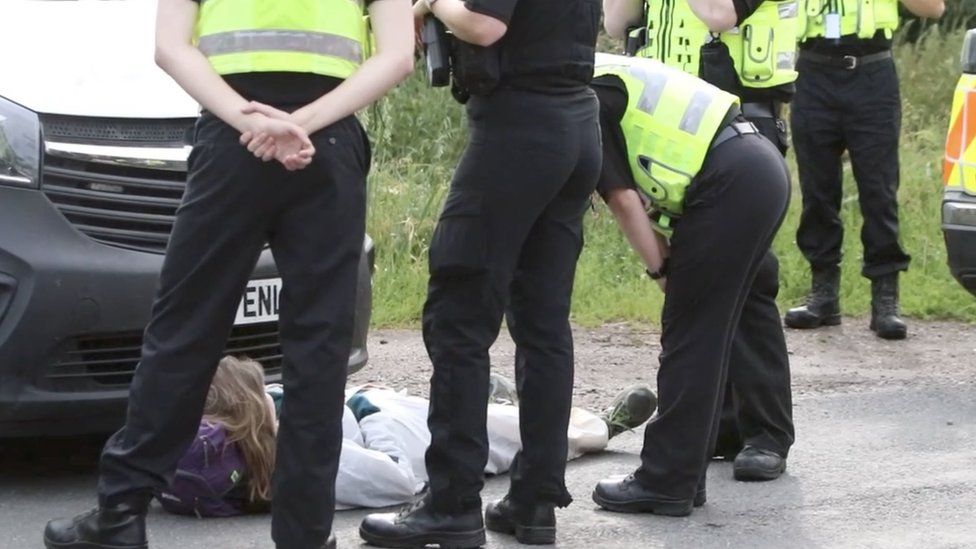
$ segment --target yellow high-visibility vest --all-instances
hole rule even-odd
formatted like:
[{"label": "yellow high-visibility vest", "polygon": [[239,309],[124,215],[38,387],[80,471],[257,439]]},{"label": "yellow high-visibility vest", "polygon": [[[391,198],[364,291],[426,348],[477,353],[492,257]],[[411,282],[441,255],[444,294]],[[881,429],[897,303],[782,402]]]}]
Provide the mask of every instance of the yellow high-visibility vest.
[{"label": "yellow high-visibility vest", "polygon": [[[741,84],[748,88],[771,88],[796,81],[795,61],[798,26],[798,0],[773,1],[766,0],[736,28],[717,34],[714,38],[726,44]],[[694,13],[686,0],[662,0],[647,10],[646,32],[647,42],[635,55],[659,60],[667,65],[697,76],[700,72],[700,49],[713,37],[706,25]]]},{"label": "yellow high-visibility vest", "polygon": [[856,36],[863,39],[873,38],[878,31],[884,31],[886,37],[890,38],[899,25],[898,0],[799,0],[801,8],[799,34],[800,42],[807,39],[827,36],[827,18],[829,13],[836,13],[840,16],[839,36]]},{"label": "yellow high-visibility vest", "polygon": [[627,93],[627,107],[620,124],[625,141],[628,163],[637,186],[653,208],[670,217],[681,216],[686,189],[702,167],[712,141],[732,106],[739,103],[738,98],[686,73],[655,60],[602,54],[597,54],[595,76],[614,75],[624,83]]},{"label": "yellow high-visibility vest", "polygon": [[194,43],[209,60],[216,72],[223,75],[230,74],[279,71],[312,73],[344,79],[355,72],[362,63],[369,45],[363,4],[353,0],[204,0],[201,4],[195,31]]}]

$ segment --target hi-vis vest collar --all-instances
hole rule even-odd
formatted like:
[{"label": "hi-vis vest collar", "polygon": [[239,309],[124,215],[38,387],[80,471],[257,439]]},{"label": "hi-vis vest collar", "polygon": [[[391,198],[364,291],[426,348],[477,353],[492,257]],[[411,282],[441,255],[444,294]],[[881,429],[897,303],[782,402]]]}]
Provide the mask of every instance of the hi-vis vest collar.
[{"label": "hi-vis vest collar", "polygon": [[312,73],[341,78],[349,77],[362,63],[367,47],[367,30],[362,3],[351,0],[205,0],[200,6],[194,42],[219,74],[279,71]]},{"label": "hi-vis vest collar", "polygon": [[627,159],[636,185],[654,211],[663,214],[655,226],[663,234],[670,234],[670,218],[681,216],[686,189],[703,164],[711,143],[731,107],[738,102],[738,98],[684,72],[667,66],[656,60],[601,54],[597,54],[595,76],[614,75],[622,81],[627,91],[627,107],[621,121],[621,129],[625,139]]}]

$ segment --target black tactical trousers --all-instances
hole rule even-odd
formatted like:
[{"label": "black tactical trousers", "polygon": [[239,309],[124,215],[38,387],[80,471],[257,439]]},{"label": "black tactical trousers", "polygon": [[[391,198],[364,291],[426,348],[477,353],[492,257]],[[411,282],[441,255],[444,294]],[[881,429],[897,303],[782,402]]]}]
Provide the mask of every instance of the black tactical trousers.
[{"label": "black tactical trousers", "polygon": [[265,242],[269,243],[283,282],[280,305],[280,339],[283,355],[283,379],[286,401],[281,413],[273,487],[272,536],[281,549],[320,549],[331,529],[334,509],[334,487],[342,436],[343,395],[353,327],[357,274],[365,230],[365,179],[368,168],[368,144],[356,119],[349,117],[311,136],[317,151],[310,167],[289,173],[276,162],[262,163],[238,143],[238,132],[212,115],[204,115],[197,125],[186,190],[173,229],[150,322],[145,332],[141,361],[135,373],[125,426],[109,440],[102,454],[99,499],[108,504],[129,498],[148,498],[149,491],[166,486],[197,431],[208,389],[233,323],[242,292]]},{"label": "black tactical trousers", "polygon": [[511,496],[523,502],[547,501],[566,506],[571,501],[564,480],[574,367],[572,335],[568,318],[576,264],[583,243],[582,219],[600,170],[601,158],[597,100],[590,89],[567,95],[550,95],[502,89],[487,97],[473,97],[466,108],[471,130],[469,143],[456,172],[431,243],[428,297],[423,312],[423,336],[433,367],[428,421],[432,441],[425,457],[434,507],[446,512],[481,508],[480,494],[488,452],[486,412],[489,389],[489,349],[497,337],[507,307],[507,324],[517,346],[515,372],[520,401],[520,424],[523,446],[511,468]]},{"label": "black tactical trousers", "polygon": [[[790,367],[786,343],[776,299],[779,289],[779,262],[772,250],[768,250],[763,259],[744,305],[740,321],[734,337],[722,410],[722,418],[716,445],[715,454],[732,460],[745,445],[773,451],[786,458],[795,436],[792,418],[792,400]],[[748,118],[766,138],[785,155],[787,142],[784,122],[775,118]]]},{"label": "black tactical trousers", "polygon": [[729,140],[713,149],[687,192],[683,215],[675,226],[662,321],[662,350],[658,380],[659,402],[657,415],[646,427],[637,480],[661,494],[682,499],[692,499],[704,475],[719,426],[722,399],[735,335],[745,306],[772,239],[781,222],[789,199],[789,177],[782,155],[766,138],[750,134]]},{"label": "black tactical trousers", "polygon": [[897,193],[899,182],[898,149],[901,113],[897,74],[893,60],[887,59],[859,66],[852,70],[812,62],[801,54],[798,69],[797,91],[791,107],[791,123],[798,166],[803,208],[797,235],[797,245],[814,269],[832,268],[840,264],[843,228],[840,212],[842,197],[842,152],[848,151],[857,186],[863,222],[861,236],[864,252],[862,275],[873,278],[908,269],[910,258],[899,244]]}]

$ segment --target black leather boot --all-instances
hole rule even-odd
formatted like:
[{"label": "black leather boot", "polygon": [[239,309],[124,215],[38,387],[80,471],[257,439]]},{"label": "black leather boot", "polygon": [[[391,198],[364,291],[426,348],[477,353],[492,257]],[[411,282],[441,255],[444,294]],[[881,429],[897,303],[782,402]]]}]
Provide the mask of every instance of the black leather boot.
[{"label": "black leather boot", "polygon": [[838,296],[840,280],[840,271],[838,267],[818,268],[812,271],[812,279],[811,290],[804,305],[790,309],[786,314],[784,320],[787,327],[802,329],[810,329],[825,326],[839,325],[841,321]]},{"label": "black leather boot", "polygon": [[773,451],[750,446],[746,446],[736,457],[733,466],[734,479],[741,481],[767,481],[779,478],[786,469],[786,459]]},{"label": "black leather boot", "polygon": [[907,334],[907,326],[899,316],[899,299],[898,272],[872,279],[872,315],[870,325],[870,329],[883,339],[897,340],[904,339]]},{"label": "black leather boot", "polygon": [[503,499],[488,505],[485,512],[485,525],[488,530],[513,535],[519,543],[533,545],[554,544],[556,535],[555,505],[543,503],[532,505],[523,504],[513,501],[506,495]]},{"label": "black leather boot", "polygon": [[114,505],[104,505],[72,518],[56,519],[49,522],[45,528],[44,541],[47,549],[148,549],[146,533],[146,515],[149,501],[141,501],[122,503]]},{"label": "black leather boot", "polygon": [[667,516],[686,516],[690,514],[697,496],[689,499],[680,499],[655,492],[639,483],[636,477],[632,474],[623,478],[613,478],[600,481],[594,490],[593,501],[606,510],[627,513],[648,513]]},{"label": "black leather boot", "polygon": [[435,510],[431,505],[430,495],[426,495],[412,505],[406,508],[398,514],[391,513],[369,514],[360,525],[360,535],[368,544],[381,547],[400,548],[422,548],[428,545],[438,545],[443,549],[469,549],[483,546],[486,542],[483,518],[480,508],[460,513],[446,514]]}]

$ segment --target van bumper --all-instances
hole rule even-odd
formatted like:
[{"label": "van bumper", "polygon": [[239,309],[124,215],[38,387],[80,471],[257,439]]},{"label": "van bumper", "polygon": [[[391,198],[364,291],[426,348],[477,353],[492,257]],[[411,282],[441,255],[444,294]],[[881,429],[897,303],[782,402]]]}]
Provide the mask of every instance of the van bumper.
[{"label": "van bumper", "polygon": [[976,196],[969,195],[959,190],[947,189],[944,194],[942,209],[942,227],[945,239],[949,266],[954,277],[972,294],[976,296]]},{"label": "van bumper", "polygon": [[[96,242],[73,228],[41,192],[0,186],[0,437],[63,435],[111,432],[123,423],[131,375],[138,361],[142,332],[148,322],[163,259],[161,254],[133,251]],[[280,348],[277,341],[277,322],[235,327],[227,348],[230,353],[238,349],[253,349],[266,369],[268,381],[280,380]],[[363,367],[367,360],[366,340],[371,302],[372,245],[368,238],[361,265],[354,347],[349,359],[350,373]],[[258,279],[278,277],[270,251],[263,251],[251,278]]]}]

